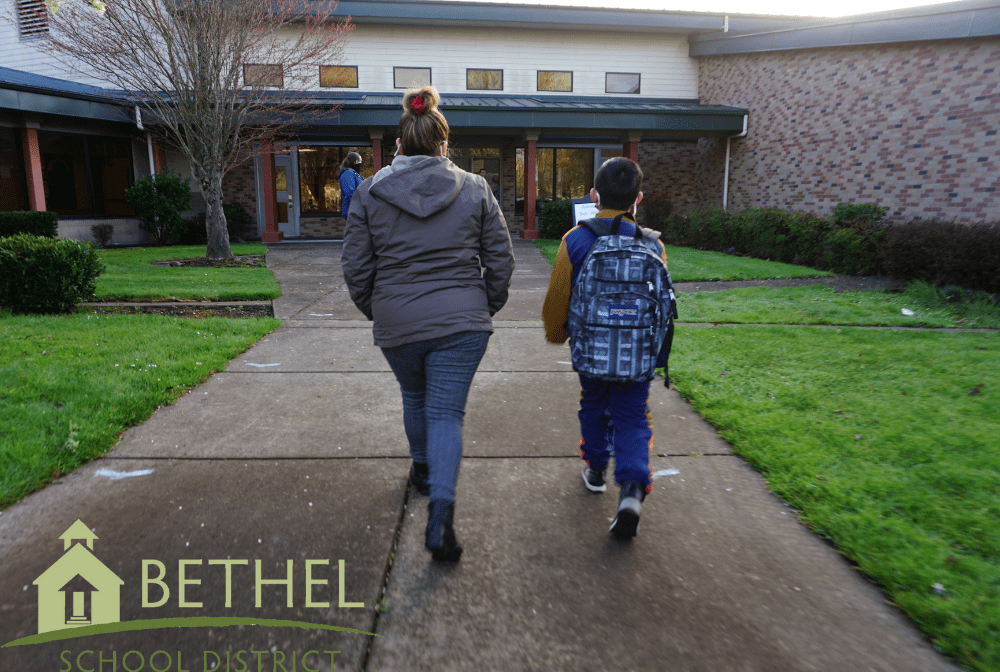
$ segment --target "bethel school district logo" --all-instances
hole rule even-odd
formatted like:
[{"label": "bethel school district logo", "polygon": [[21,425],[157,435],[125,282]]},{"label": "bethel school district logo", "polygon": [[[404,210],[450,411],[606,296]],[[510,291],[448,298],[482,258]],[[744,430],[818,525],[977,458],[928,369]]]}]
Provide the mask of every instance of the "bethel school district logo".
[{"label": "bethel school district logo", "polygon": [[92,625],[116,623],[120,621],[120,594],[123,581],[91,553],[97,536],[79,519],[58,539],[64,540],[64,554],[55,563],[32,583],[38,587],[38,634],[64,629]]}]

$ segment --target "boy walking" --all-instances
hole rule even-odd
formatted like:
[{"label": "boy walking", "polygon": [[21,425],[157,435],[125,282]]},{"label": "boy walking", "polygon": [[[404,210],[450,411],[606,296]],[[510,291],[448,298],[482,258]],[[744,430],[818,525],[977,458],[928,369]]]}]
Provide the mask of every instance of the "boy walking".
[{"label": "boy walking", "polygon": [[[615,479],[620,487],[618,510],[610,529],[615,535],[628,538],[636,536],[643,499],[652,489],[649,460],[653,439],[651,414],[648,407],[648,395],[652,370],[647,366],[649,379],[631,380],[606,380],[581,373],[574,357],[574,368],[578,371],[581,388],[579,419],[581,428],[580,454],[586,464],[583,470],[583,481],[588,490],[598,493],[606,491],[605,474],[613,448],[615,457]],[[617,224],[617,235],[635,237],[638,229],[635,219],[636,208],[641,199],[642,171],[636,163],[624,158],[614,158],[604,163],[597,173],[590,195],[598,209],[597,219],[576,226],[563,237],[556,256],[543,308],[543,318],[548,342],[562,344],[570,337],[568,320],[582,266],[599,237],[594,227],[603,235],[611,234]],[[662,258],[664,275],[667,256],[654,231],[639,230],[644,239],[643,243]],[[635,310],[622,303],[611,305],[607,312],[623,320],[634,319]],[[614,351],[612,346],[604,357],[643,357],[637,348]],[[648,357],[656,357],[656,367],[666,364],[666,349],[661,341]],[[585,340],[591,335],[586,326],[577,326],[572,338]],[[630,368],[630,362],[616,362],[619,368]]]}]

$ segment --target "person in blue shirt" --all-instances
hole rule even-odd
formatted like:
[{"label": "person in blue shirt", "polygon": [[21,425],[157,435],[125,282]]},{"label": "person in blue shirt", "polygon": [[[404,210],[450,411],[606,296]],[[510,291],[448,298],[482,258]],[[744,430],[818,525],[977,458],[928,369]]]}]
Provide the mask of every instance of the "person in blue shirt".
[{"label": "person in blue shirt", "polygon": [[359,171],[362,166],[362,157],[356,152],[349,152],[341,164],[339,176],[341,191],[342,215],[346,219],[349,211],[350,205],[353,195],[357,188],[364,180]]}]

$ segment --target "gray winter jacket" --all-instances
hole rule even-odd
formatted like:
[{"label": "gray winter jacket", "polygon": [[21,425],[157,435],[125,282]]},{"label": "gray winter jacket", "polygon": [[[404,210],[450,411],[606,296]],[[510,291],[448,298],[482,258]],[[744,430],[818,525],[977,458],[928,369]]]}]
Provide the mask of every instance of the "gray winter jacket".
[{"label": "gray winter jacket", "polygon": [[467,331],[493,331],[491,317],[505,305],[514,265],[511,238],[498,204],[484,178],[462,170],[445,157],[397,157],[393,163],[362,183],[354,194],[347,219],[341,265],[353,302],[373,322],[374,345],[387,348]]}]

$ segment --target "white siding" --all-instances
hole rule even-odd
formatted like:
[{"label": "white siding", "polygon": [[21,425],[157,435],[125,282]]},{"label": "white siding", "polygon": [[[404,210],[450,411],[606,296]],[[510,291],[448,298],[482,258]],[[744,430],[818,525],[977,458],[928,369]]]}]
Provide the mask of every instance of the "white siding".
[{"label": "white siding", "polygon": [[[697,98],[697,62],[688,55],[688,44],[685,36],[541,30],[504,30],[357,25],[345,49],[344,65],[358,65],[359,91],[393,91],[393,66],[432,68],[432,83],[443,93],[466,93],[466,68],[504,70],[503,93],[535,94],[537,70],[567,70],[573,72],[573,92],[565,95],[605,95],[605,72],[637,72],[641,74],[641,95],[635,97]],[[318,68],[314,80],[318,89]]]},{"label": "white siding", "polygon": [[102,85],[101,81],[86,75],[82,67],[68,68],[53,56],[46,53],[40,47],[47,38],[43,36],[21,38],[16,11],[16,0],[0,0],[0,55],[0,66],[40,75],[58,78],[85,84]]}]

